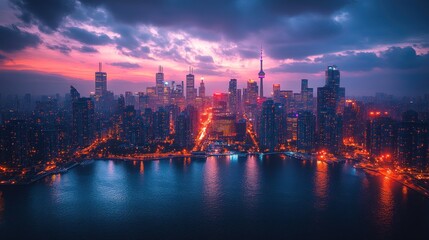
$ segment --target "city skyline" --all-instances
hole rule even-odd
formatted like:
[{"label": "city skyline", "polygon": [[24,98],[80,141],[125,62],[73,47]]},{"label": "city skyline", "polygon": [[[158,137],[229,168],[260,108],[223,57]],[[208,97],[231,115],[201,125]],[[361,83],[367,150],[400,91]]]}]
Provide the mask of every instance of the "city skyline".
[{"label": "city skyline", "polygon": [[0,233],[6,239],[344,239],[426,239],[429,222],[429,28],[428,1],[418,0],[291,0],[0,0]]},{"label": "city skyline", "polygon": [[[427,17],[424,13],[425,5],[424,1],[414,1],[404,6],[397,2],[369,1],[329,1],[322,4],[313,1],[281,4],[276,1],[255,1],[251,3],[237,1],[217,2],[207,11],[202,4],[185,1],[182,7],[168,1],[153,5],[141,2],[136,7],[146,15],[129,8],[126,2],[71,1],[57,1],[47,4],[24,1],[1,1],[0,36],[5,40],[0,43],[0,72],[2,93],[37,94],[66,93],[70,84],[76,86],[84,96],[93,91],[92,77],[98,62],[103,62],[103,69],[109,73],[109,90],[119,93],[136,89],[143,90],[152,85],[155,74],[159,65],[163,65],[166,81],[184,81],[190,65],[194,70],[195,80],[204,77],[207,94],[224,90],[223,85],[233,78],[238,80],[238,88],[244,88],[248,79],[258,80],[260,47],[264,48],[264,96],[270,96],[272,84],[280,84],[285,88],[297,91],[300,86],[300,79],[309,79],[314,88],[323,86],[323,70],[326,66],[337,64],[344,74],[342,81],[348,96],[373,95],[377,92],[384,92],[396,95],[422,95],[429,88],[427,79],[429,59],[427,38],[428,30],[423,23]],[[170,14],[168,19],[162,18],[163,14]],[[224,16],[224,20],[215,17]]]}]

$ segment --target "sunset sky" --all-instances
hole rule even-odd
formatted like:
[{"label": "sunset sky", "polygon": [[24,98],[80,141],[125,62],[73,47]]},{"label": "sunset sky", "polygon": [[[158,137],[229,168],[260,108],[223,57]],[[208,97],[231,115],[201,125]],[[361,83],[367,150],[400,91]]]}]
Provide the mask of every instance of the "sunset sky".
[{"label": "sunset sky", "polygon": [[212,0],[202,1],[180,0],[106,0],[24,0],[12,1],[0,0],[0,94],[28,93],[43,94],[66,93],[71,83],[85,95],[94,90],[94,73],[98,68],[98,62],[103,62],[103,70],[108,73],[108,89],[118,94],[128,91],[145,91],[146,87],[155,85],[155,74],[159,65],[163,65],[166,81],[184,81],[189,67],[193,66],[197,81],[204,76],[208,93],[227,90],[227,83],[230,78],[237,78],[242,88],[248,79],[256,79],[259,71],[259,55],[261,44],[264,50],[265,96],[270,94],[273,83],[280,83],[282,89],[298,90],[300,78],[308,78],[310,87],[323,86],[324,70],[327,65],[337,65],[341,71],[341,85],[346,87],[346,95],[372,95],[376,92],[384,92],[399,95],[420,95],[429,92],[429,18],[427,1],[377,0],[303,0],[299,1],[235,0]]}]

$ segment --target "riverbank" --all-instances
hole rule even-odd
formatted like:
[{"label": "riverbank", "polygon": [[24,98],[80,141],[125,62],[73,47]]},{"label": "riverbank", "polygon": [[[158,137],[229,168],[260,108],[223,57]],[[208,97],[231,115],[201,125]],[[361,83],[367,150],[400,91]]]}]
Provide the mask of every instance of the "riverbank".
[{"label": "riverbank", "polygon": [[395,173],[389,170],[386,170],[382,168],[378,169],[373,167],[365,166],[360,166],[356,169],[361,169],[365,172],[369,174],[378,174],[385,177],[386,178],[391,179],[425,196],[429,199],[429,189],[419,185],[418,180],[413,178],[409,176],[404,175]]}]

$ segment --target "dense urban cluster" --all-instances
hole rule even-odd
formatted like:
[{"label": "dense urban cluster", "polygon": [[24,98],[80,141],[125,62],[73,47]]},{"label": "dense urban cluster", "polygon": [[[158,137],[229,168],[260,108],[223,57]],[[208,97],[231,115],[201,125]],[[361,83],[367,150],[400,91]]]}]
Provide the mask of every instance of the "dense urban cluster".
[{"label": "dense urban cluster", "polygon": [[52,96],[8,95],[1,97],[0,133],[0,169],[3,183],[13,183],[24,179],[28,181],[41,174],[48,174],[49,170],[60,169],[82,158],[137,157],[149,154],[153,157],[157,154],[206,155],[214,154],[288,152],[299,156],[334,161],[349,159],[363,161],[366,167],[394,167],[425,171],[428,166],[428,152],[429,94],[422,97],[396,97],[382,93],[367,97],[345,97],[345,89],[340,86],[340,70],[335,66],[328,66],[325,72],[325,86],[317,88],[317,97],[313,96],[314,92],[307,79],[301,79],[301,91],[282,90],[280,84],[273,84],[271,96],[264,96],[263,85],[265,75],[261,56],[259,78],[260,82],[248,80],[245,89],[238,88],[238,79],[231,79],[223,92],[217,92],[207,97],[203,77],[196,89],[195,76],[191,67],[184,81],[164,81],[164,69],[160,66],[155,78],[155,85],[141,92],[127,92],[118,96],[107,89],[107,73],[102,71],[101,63],[95,75],[95,91],[88,97],[82,97],[76,87],[70,86],[70,93],[63,96],[57,94]]}]

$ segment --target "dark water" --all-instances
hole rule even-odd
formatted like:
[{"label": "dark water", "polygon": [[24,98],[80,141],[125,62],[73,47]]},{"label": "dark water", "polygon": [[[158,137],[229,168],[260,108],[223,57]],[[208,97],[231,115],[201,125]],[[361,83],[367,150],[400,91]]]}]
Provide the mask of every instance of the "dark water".
[{"label": "dark water", "polygon": [[429,239],[429,199],[389,179],[379,176],[371,176],[353,168],[350,164],[329,165],[310,161],[304,162],[279,156],[266,156],[262,159],[255,157],[241,158],[225,157],[202,159],[178,159],[141,162],[97,161],[92,164],[75,168],[64,174],[52,176],[31,185],[0,188],[2,195],[0,199],[0,239],[18,238],[33,239],[223,239]]}]

